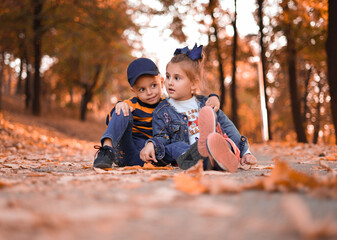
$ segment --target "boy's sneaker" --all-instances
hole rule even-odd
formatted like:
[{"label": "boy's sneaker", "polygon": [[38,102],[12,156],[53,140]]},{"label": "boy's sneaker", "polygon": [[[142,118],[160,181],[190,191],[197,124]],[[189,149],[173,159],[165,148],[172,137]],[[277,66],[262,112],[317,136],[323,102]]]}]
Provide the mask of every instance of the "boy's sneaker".
[{"label": "boy's sneaker", "polygon": [[226,170],[232,173],[236,171],[239,165],[239,161],[230,148],[228,144],[228,143],[223,136],[217,133],[212,133],[208,136],[207,141],[207,148],[211,159],[212,157],[222,170]]},{"label": "boy's sneaker", "polygon": [[205,106],[200,110],[199,115],[198,122],[200,134],[199,132],[198,148],[200,155],[204,157],[208,157],[209,155],[206,143],[207,142],[207,138],[210,134],[215,132],[216,130],[216,115],[214,111],[211,107],[207,106]]},{"label": "boy's sneaker", "polygon": [[107,168],[111,168],[114,158],[114,156],[112,148],[108,146],[97,146],[97,145],[93,147],[99,150],[97,151],[96,156],[93,165],[94,168],[100,168],[102,169]]},{"label": "boy's sneaker", "polygon": [[195,143],[192,144],[188,150],[177,158],[177,160],[176,160],[178,165],[181,169],[186,170],[195,165],[200,159],[205,160],[206,158],[201,156],[198,150],[198,146],[196,141]]}]

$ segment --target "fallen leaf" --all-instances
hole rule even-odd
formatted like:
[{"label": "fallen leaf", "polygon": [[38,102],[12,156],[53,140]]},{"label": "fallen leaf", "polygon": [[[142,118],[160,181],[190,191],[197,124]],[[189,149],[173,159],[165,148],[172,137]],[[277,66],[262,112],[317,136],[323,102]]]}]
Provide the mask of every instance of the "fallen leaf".
[{"label": "fallen leaf", "polygon": [[203,169],[203,162],[204,161],[200,160],[195,165],[185,171],[185,173],[199,180],[202,178],[204,170]]},{"label": "fallen leaf", "polygon": [[134,165],[136,166],[128,166],[123,168],[123,170],[133,170],[142,169],[142,167],[138,165]]},{"label": "fallen leaf", "polygon": [[329,161],[337,161],[337,156],[326,156],[325,159]]},{"label": "fallen leaf", "polygon": [[324,177],[319,178],[318,176],[311,176],[295,170],[290,167],[287,163],[276,158],[275,161],[275,168],[271,172],[269,177],[258,180],[253,183],[249,183],[244,186],[244,189],[254,189],[272,191],[283,191],[306,190],[311,190],[315,189],[324,188],[330,189],[330,191],[337,191],[337,178],[335,174],[328,175]]},{"label": "fallen leaf", "polygon": [[105,174],[109,173],[109,171],[104,169],[97,168],[93,168],[95,172],[100,173],[104,173]]},{"label": "fallen leaf", "polygon": [[236,213],[237,215],[237,210],[234,206],[221,204],[223,205],[218,204],[215,206],[211,206],[213,205],[199,207],[198,206],[197,211],[200,215],[210,217],[228,217],[235,216]]},{"label": "fallen leaf", "polygon": [[22,167],[20,165],[16,164],[3,164],[4,166],[10,168],[15,169],[19,169]]},{"label": "fallen leaf", "polygon": [[299,197],[295,195],[288,195],[283,198],[283,207],[288,216],[291,223],[291,226],[295,228],[295,230],[299,232],[303,239],[315,239],[325,237],[337,237],[337,223],[333,222],[332,220],[327,218],[322,220],[313,219],[310,211],[305,202]]},{"label": "fallen leaf", "polygon": [[156,175],[154,175],[149,177],[149,181],[160,181],[165,180],[171,177],[170,175],[158,174]]},{"label": "fallen leaf", "polygon": [[143,167],[142,168],[142,169],[147,170],[173,170],[173,167],[171,166],[159,167],[152,165],[154,164],[149,163],[145,163]]},{"label": "fallen leaf", "polygon": [[125,170],[134,170],[138,169],[147,170],[171,170],[174,168],[170,166],[160,167],[154,166],[153,164],[149,163],[145,163],[143,167],[142,167],[138,165],[133,166],[129,166],[122,168]]},{"label": "fallen leaf", "polygon": [[242,191],[243,190],[242,185],[235,181],[227,179],[203,179],[201,182],[208,190],[211,194],[228,193],[238,193]]},{"label": "fallen leaf", "polygon": [[319,160],[319,163],[320,167],[321,167],[329,172],[333,171],[332,170],[327,163],[321,160]]},{"label": "fallen leaf", "polygon": [[271,165],[255,165],[250,168],[252,169],[256,169],[260,170],[265,169],[272,169],[275,167]]},{"label": "fallen leaf", "polygon": [[42,177],[47,175],[43,173],[30,173],[32,174],[28,174],[27,177]]},{"label": "fallen leaf", "polygon": [[191,176],[185,173],[178,173],[180,174],[175,174],[173,177],[174,182],[177,189],[189,194],[194,195],[198,195],[207,192],[208,190],[204,185],[200,183],[200,179]]}]

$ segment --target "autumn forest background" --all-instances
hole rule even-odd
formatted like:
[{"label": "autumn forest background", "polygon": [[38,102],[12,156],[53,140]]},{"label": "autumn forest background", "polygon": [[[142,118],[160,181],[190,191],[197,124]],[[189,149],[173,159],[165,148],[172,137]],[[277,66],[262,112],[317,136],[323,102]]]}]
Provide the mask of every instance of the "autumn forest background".
[{"label": "autumn forest background", "polygon": [[[5,109],[5,104],[14,99],[25,105],[25,111],[37,116],[44,116],[53,112],[59,113],[61,118],[67,112],[72,117],[86,121],[89,117],[97,119],[104,126],[104,116],[117,100],[132,97],[126,78],[126,66],[136,57],[149,57],[158,62],[155,56],[149,56],[142,43],[144,29],[153,27],[153,20],[160,24],[156,19],[161,16],[170,21],[164,27],[166,32],[180,44],[174,47],[185,46],[190,36],[186,35],[187,19],[192,19],[200,28],[200,34],[208,41],[204,44],[206,53],[205,94],[215,91],[221,98],[221,107],[237,126],[241,132],[254,142],[266,140],[266,134],[262,134],[262,127],[268,122],[268,135],[270,140],[336,144],[337,132],[337,41],[337,1],[329,0],[312,1],[308,0],[257,0],[254,15],[259,31],[255,34],[243,35],[237,25],[237,0],[233,0],[233,6],[229,8],[223,6],[223,1],[186,1],[168,0],[146,1],[108,0],[24,0],[20,1],[4,0],[0,2],[0,109]],[[161,40],[153,38],[153,42]],[[192,40],[200,43],[199,39]]]}]

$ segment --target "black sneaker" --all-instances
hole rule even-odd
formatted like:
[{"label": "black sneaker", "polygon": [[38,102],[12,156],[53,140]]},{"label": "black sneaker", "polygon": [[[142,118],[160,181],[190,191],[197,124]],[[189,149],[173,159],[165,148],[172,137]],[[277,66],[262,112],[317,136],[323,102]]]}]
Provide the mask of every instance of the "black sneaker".
[{"label": "black sneaker", "polygon": [[95,156],[96,156],[94,162],[93,167],[96,168],[100,168],[102,169],[107,168],[111,168],[114,158],[114,156],[112,148],[108,146],[99,146],[97,145],[93,147],[98,150]]},{"label": "black sneaker", "polygon": [[[181,169],[186,170],[195,165],[200,159],[205,161],[206,159],[209,163],[209,161],[207,157],[202,157],[199,152],[197,142],[193,143],[190,148],[184,153],[177,158],[177,160],[176,160],[178,165]],[[209,165],[207,162],[207,169],[209,169]]]}]

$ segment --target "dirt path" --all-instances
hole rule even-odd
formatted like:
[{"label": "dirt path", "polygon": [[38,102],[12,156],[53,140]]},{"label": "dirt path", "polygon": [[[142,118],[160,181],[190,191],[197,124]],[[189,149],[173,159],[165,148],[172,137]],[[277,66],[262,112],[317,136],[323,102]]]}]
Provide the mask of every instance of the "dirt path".
[{"label": "dirt path", "polygon": [[[289,239],[308,238],[317,239],[324,235],[328,239],[337,239],[337,202],[336,167],[337,151],[336,146],[318,146],[282,143],[271,143],[264,145],[252,145],[252,150],[259,160],[259,165],[247,171],[239,170],[233,174],[222,172],[198,172],[199,178],[175,168],[170,170],[121,168],[105,171],[91,168],[95,152],[92,146],[97,143],[80,140],[59,132],[57,128],[41,124],[28,124],[28,122],[18,121],[17,117],[8,113],[0,116],[0,239],[196,239]],[[314,182],[319,182],[319,186],[313,189],[310,184],[302,182],[303,175],[289,171],[282,181],[296,177],[301,184],[290,182],[282,185],[274,179],[281,179],[282,173],[276,173],[275,158],[286,161],[289,167],[302,172]],[[178,189],[178,174],[193,177],[184,183],[187,187],[193,180],[197,184],[193,189],[204,187],[204,193],[189,194],[190,189]],[[276,188],[274,192],[267,191],[266,186],[258,188],[259,180]],[[335,181],[330,186],[326,179]],[[256,186],[248,189],[247,184]]]}]

